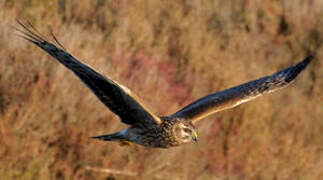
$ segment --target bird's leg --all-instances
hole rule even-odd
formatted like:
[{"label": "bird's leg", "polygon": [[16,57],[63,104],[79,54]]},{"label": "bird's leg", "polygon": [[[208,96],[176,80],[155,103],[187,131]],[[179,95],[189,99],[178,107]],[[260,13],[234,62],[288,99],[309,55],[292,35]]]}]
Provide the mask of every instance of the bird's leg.
[{"label": "bird's leg", "polygon": [[126,140],[123,139],[123,140],[118,141],[120,142],[120,146],[130,146],[134,145],[134,143],[130,141]]}]

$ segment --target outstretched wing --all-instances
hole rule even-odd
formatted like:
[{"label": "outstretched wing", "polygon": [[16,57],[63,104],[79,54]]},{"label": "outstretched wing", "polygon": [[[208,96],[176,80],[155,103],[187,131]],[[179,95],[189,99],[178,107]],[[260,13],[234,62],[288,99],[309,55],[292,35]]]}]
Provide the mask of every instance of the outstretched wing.
[{"label": "outstretched wing", "polygon": [[[148,108],[143,105],[133,93],[127,88],[121,85],[114,81],[103,76],[88,66],[84,64],[75,58],[67,52],[57,47],[53,44],[45,40],[37,30],[29,23],[28,25],[29,27],[18,21],[18,22],[24,30],[17,29],[21,34],[23,38],[31,42],[45,51],[53,57],[70,70],[83,81],[92,92],[98,97],[101,102],[113,112],[119,116],[122,122],[131,125],[139,123],[150,123],[159,124],[161,123],[161,119],[152,113]],[[54,36],[53,35],[54,40],[61,46]]]},{"label": "outstretched wing", "polygon": [[256,98],[263,94],[270,93],[279,89],[285,87],[291,83],[297,76],[310,62],[313,58],[313,56],[309,56],[294,66],[288,68],[268,76],[228,89],[206,96],[200,99],[185,107],[171,116],[171,117],[176,118],[180,118],[188,120],[195,121],[199,120],[213,113],[227,109],[232,108],[238,105]]}]

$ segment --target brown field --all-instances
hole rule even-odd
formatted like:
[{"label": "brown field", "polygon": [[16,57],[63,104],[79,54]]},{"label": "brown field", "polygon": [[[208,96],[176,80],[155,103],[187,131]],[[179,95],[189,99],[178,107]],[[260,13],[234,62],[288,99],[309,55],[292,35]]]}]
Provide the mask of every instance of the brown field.
[{"label": "brown field", "polygon": [[[187,0],[159,1],[137,0],[84,0],[80,3],[75,0],[1,0],[0,6],[0,179],[178,179],[226,179],[285,180],[322,179],[323,171],[323,0],[296,1],[204,0],[199,1]],[[117,144],[94,140],[88,137],[117,131],[126,127],[114,114],[107,110],[73,74],[42,51],[15,35],[16,18],[29,20],[49,39],[51,29],[68,51],[100,72],[129,87],[159,115],[168,115],[194,100],[207,94],[267,75],[294,64],[312,52],[317,57],[298,78],[294,84],[278,92],[262,97],[233,109],[224,111],[208,117],[197,124],[200,139],[198,144],[193,143],[170,149],[150,149],[139,146],[121,147]]]}]

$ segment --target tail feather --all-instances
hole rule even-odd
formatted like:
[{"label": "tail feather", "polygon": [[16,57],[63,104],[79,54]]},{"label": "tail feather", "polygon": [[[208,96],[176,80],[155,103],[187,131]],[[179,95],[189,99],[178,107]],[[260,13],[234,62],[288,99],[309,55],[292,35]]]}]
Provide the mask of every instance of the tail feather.
[{"label": "tail feather", "polygon": [[91,137],[91,138],[98,139],[105,141],[119,141],[124,140],[124,137],[118,132],[119,133],[108,134],[96,136]]}]

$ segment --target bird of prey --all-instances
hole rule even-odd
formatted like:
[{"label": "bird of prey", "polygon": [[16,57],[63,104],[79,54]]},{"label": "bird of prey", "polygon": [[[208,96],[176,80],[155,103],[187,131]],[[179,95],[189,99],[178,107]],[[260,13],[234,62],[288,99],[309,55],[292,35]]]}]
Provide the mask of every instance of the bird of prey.
[{"label": "bird of prey", "polygon": [[287,86],[292,83],[299,73],[304,70],[314,57],[310,55],[294,66],[287,68],[268,76],[255,80],[218,92],[205,96],[190,104],[170,116],[159,116],[155,114],[139,100],[139,98],[126,87],[100,74],[87,65],[81,62],[71,55],[65,49],[57,40],[54,35],[52,35],[57,45],[48,41],[29,23],[18,22],[21,27],[16,29],[20,32],[20,36],[42,49],[74,73],[96,96],[103,104],[120,118],[121,122],[129,125],[129,127],[119,132],[92,137],[106,141],[116,141],[122,144],[138,144],[146,147],[161,148],[167,148],[176,146],[198,140],[197,134],[197,130],[193,123],[211,114],[227,109],[232,108],[240,104],[251,100],[264,94],[270,93]]}]

